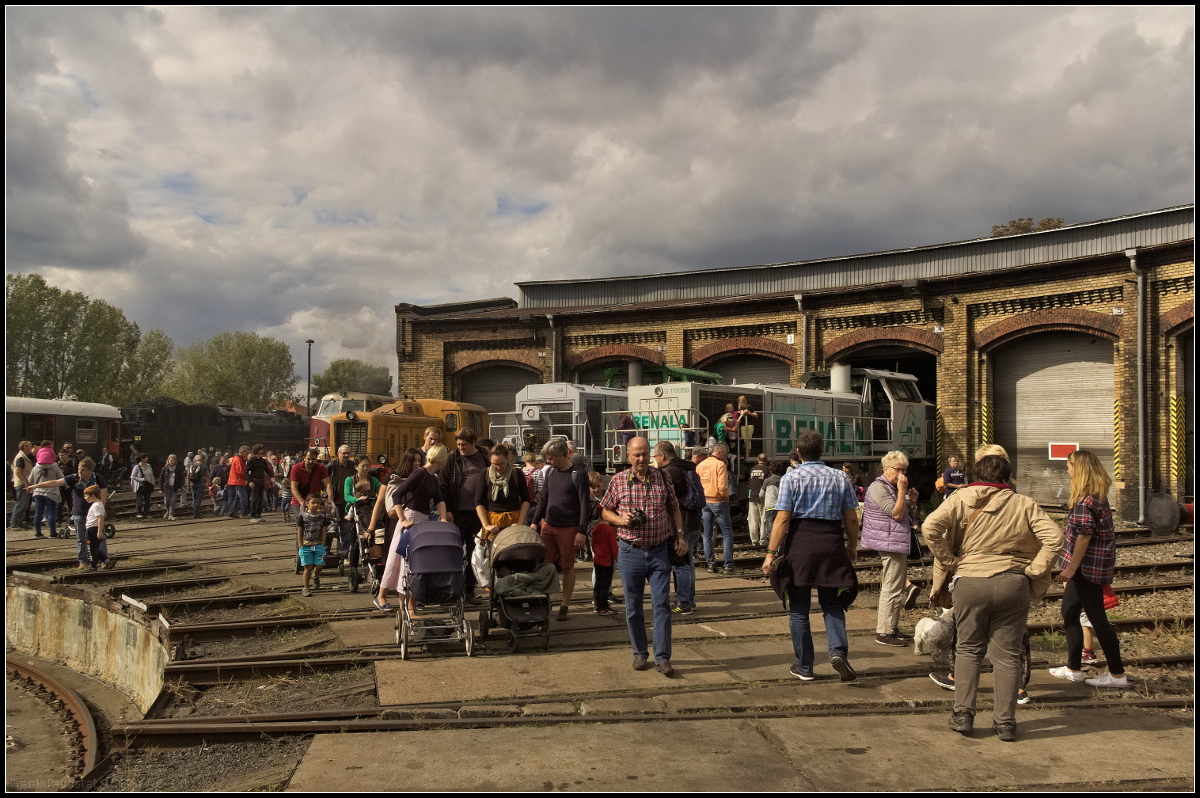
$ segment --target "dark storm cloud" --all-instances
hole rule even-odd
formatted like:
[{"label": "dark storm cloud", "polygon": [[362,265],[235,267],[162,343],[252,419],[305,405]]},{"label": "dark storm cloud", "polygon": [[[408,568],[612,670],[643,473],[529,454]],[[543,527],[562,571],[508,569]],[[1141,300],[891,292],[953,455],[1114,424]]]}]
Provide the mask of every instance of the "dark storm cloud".
[{"label": "dark storm cloud", "polygon": [[[143,327],[162,326],[182,345],[230,329],[251,329],[287,340],[302,357],[305,338],[315,338],[314,365],[345,355],[392,363],[394,302],[432,303],[514,294],[513,281],[735,266],[858,253],[977,237],[1016,215],[1085,221],[1192,201],[1194,189],[1194,27],[1189,10],[1168,8],[245,8],[170,7],[163,9],[16,9],[7,11],[8,271],[38,270],[125,307]],[[106,269],[97,290],[85,280]]]}]

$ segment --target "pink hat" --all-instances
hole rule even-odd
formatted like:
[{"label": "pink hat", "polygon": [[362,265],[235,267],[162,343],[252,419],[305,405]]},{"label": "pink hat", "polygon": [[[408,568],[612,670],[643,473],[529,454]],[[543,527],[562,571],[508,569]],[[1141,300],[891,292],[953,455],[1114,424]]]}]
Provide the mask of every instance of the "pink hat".
[{"label": "pink hat", "polygon": [[49,465],[54,464],[57,460],[54,450],[50,447],[43,447],[38,450],[36,457],[37,464],[42,465]]}]

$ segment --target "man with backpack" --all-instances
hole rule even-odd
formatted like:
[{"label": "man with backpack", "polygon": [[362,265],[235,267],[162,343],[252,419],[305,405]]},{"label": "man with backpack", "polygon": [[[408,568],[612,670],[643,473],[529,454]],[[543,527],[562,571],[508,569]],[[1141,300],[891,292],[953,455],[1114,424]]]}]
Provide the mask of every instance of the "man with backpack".
[{"label": "man with backpack", "polygon": [[677,457],[674,445],[668,441],[660,441],[655,448],[654,458],[661,472],[668,477],[673,487],[681,512],[685,539],[688,547],[685,564],[673,566],[676,588],[676,604],[672,612],[679,615],[692,615],[695,607],[696,570],[694,560],[695,547],[701,536],[702,524],[700,512],[705,504],[704,491],[693,463]]}]

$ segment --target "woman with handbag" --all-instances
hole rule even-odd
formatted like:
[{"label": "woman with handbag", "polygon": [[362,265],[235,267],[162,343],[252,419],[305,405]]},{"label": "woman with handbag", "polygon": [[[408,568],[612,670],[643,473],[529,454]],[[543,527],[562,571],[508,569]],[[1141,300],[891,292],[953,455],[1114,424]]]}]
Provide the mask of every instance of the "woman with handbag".
[{"label": "woman with handbag", "polygon": [[[1059,557],[1060,579],[1064,586],[1061,611],[1064,621],[1068,652],[1067,666],[1050,670],[1052,676],[1075,682],[1083,681],[1094,687],[1127,688],[1128,684],[1121,658],[1119,640],[1106,615],[1104,588],[1112,584],[1115,561],[1115,537],[1111,511],[1106,496],[1112,481],[1094,454],[1086,450],[1077,450],[1068,456],[1067,467],[1070,478],[1070,495],[1073,508],[1067,519],[1065,541]],[[1105,655],[1109,672],[1097,678],[1085,678],[1081,670],[1084,638],[1080,617],[1081,610],[1085,612]]]},{"label": "woman with handbag", "polygon": [[1003,741],[1016,741],[1015,711],[1020,684],[1022,641],[1032,600],[1039,600],[1048,590],[1052,563],[1062,544],[1062,532],[1032,498],[1016,494],[1009,483],[1011,468],[1006,458],[989,454],[975,463],[976,481],[957,491],[928,517],[923,525],[927,543],[935,558],[932,601],[946,607],[953,603],[957,634],[954,667],[955,704],[949,728],[967,735],[973,730],[979,676],[983,659],[990,647],[994,688],[993,727]]}]

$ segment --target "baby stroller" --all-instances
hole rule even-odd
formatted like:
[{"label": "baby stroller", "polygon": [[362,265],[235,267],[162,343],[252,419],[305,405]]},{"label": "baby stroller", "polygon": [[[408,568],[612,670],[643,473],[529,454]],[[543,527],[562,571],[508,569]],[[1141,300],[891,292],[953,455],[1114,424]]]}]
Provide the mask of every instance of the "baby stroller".
[{"label": "baby stroller", "polygon": [[[406,554],[407,572],[404,578],[404,595],[401,599],[396,621],[397,642],[401,648],[401,658],[407,661],[411,645],[464,640],[467,657],[474,654],[474,633],[472,625],[465,615],[464,586],[464,549],[460,532],[453,524],[441,521],[426,521],[409,527]],[[421,607],[421,618],[412,618],[407,599],[410,594]]]},{"label": "baby stroller", "polygon": [[501,530],[492,544],[491,557],[490,601],[489,608],[480,612],[479,620],[481,637],[486,638],[490,628],[501,627],[507,630],[507,644],[510,652],[516,652],[522,631],[540,630],[543,651],[548,650],[550,624],[551,604],[548,592],[528,592],[520,590],[524,595],[498,595],[497,581],[518,574],[525,576],[518,578],[526,589],[552,589],[558,582],[553,564],[546,572],[541,561],[545,555],[545,548],[538,533],[528,526],[514,525]]},{"label": "baby stroller", "polygon": [[367,544],[364,537],[373,511],[375,500],[374,495],[359,499],[350,506],[347,513],[353,522],[356,545],[352,556],[355,561],[347,572],[350,593],[357,593],[361,584],[369,584],[372,595],[378,592],[386,559],[386,553],[382,544],[384,536],[384,528],[377,529],[373,534],[380,545]]},{"label": "baby stroller", "polygon": [[111,540],[117,536],[117,527],[115,526],[116,510],[114,499],[120,492],[120,485],[125,484],[125,479],[128,473],[128,469],[119,469],[115,478],[107,481],[110,486],[106,493],[106,500],[104,504],[105,518],[104,532],[105,538]]}]

